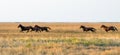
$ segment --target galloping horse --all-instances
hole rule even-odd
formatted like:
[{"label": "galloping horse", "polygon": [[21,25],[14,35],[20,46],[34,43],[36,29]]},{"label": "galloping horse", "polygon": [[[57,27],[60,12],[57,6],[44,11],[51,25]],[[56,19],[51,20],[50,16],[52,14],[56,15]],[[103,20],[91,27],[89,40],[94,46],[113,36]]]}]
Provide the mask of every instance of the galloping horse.
[{"label": "galloping horse", "polygon": [[[50,32],[48,31],[51,29],[50,27],[41,27],[37,25],[33,26],[37,29],[36,31],[40,31],[38,30],[42,31]],[[48,30],[48,29],[49,29],[49,30]]]},{"label": "galloping horse", "polygon": [[18,28],[21,28],[21,31],[19,32],[27,31],[28,33],[31,28],[32,30],[32,26],[23,26],[21,23],[20,25],[19,23]]},{"label": "galloping horse", "polygon": [[118,31],[118,29],[114,26],[108,26],[110,27],[103,25],[101,25],[101,29],[102,28],[107,32],[111,30],[112,31]]},{"label": "galloping horse", "polygon": [[32,31],[39,32],[37,31],[41,32],[41,29],[35,26],[31,28],[32,30],[30,31]]},{"label": "galloping horse", "polygon": [[87,32],[88,31],[95,32],[97,30],[95,28],[91,27],[86,27],[82,25],[81,24],[80,28],[84,29],[82,30]]}]

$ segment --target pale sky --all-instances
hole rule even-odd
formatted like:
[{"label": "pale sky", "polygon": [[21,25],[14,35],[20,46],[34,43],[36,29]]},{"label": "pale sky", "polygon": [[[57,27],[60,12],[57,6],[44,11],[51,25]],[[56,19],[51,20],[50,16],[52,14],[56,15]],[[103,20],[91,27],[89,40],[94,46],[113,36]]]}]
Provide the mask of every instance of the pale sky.
[{"label": "pale sky", "polygon": [[120,0],[0,0],[0,22],[120,22]]}]

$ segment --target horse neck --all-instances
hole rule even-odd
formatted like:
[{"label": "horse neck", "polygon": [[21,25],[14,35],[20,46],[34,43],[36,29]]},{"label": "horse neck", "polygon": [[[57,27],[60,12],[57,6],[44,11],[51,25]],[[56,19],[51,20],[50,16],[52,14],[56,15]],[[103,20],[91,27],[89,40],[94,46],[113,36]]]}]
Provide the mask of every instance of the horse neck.
[{"label": "horse neck", "polygon": [[80,28],[85,29],[87,28],[84,26]]},{"label": "horse neck", "polygon": [[107,29],[109,28],[106,26],[102,26],[102,28]]},{"label": "horse neck", "polygon": [[25,27],[21,25],[20,28],[24,28]]},{"label": "horse neck", "polygon": [[40,28],[42,27],[39,26],[34,26]]},{"label": "horse neck", "polygon": [[107,26],[103,26],[105,28],[109,28]]}]

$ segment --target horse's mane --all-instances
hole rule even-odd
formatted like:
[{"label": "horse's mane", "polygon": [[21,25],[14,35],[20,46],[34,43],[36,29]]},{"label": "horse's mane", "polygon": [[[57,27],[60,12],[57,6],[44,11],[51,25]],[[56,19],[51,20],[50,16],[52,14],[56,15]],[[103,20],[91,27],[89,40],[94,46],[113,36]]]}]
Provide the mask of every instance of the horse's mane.
[{"label": "horse's mane", "polygon": [[103,28],[107,28],[109,27],[105,25],[101,25],[101,28],[105,27]]},{"label": "horse's mane", "polygon": [[80,28],[87,28],[85,26],[81,25]]}]

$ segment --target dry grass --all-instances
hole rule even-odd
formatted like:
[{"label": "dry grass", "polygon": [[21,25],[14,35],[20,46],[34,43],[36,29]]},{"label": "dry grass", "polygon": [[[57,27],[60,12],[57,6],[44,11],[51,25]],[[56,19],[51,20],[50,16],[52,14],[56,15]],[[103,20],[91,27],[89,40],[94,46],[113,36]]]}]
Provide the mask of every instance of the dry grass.
[{"label": "dry grass", "polygon": [[[43,32],[39,33],[33,32],[25,33],[27,32],[22,33],[18,31],[20,30],[17,28],[18,24],[19,23],[0,23],[0,55],[118,55],[120,54],[119,50],[120,52],[120,31],[116,32],[111,32],[107,33],[100,28],[100,25],[104,24],[110,26],[108,25],[113,25],[119,28],[117,29],[120,30],[120,23],[22,23],[20,24],[26,25],[30,25],[35,26],[33,25],[37,24],[41,26],[48,26],[52,28],[53,29],[49,31],[51,32]],[[88,32],[82,32],[81,28],[80,30],[79,27],[80,25],[91,26],[95,27],[97,30],[97,32],[96,33]]]}]

